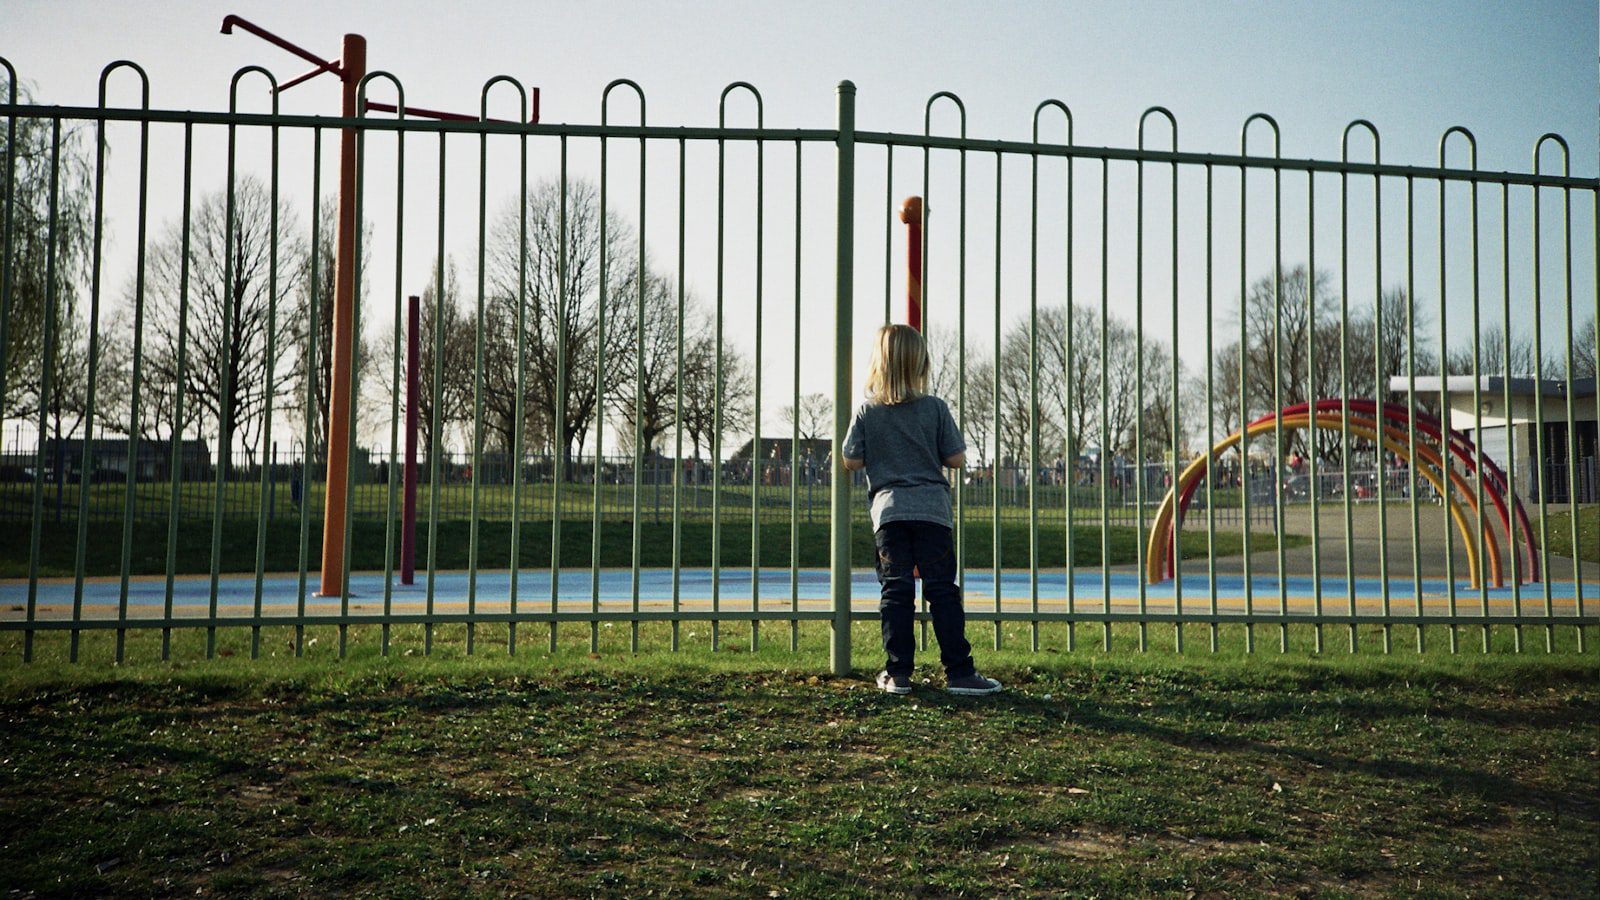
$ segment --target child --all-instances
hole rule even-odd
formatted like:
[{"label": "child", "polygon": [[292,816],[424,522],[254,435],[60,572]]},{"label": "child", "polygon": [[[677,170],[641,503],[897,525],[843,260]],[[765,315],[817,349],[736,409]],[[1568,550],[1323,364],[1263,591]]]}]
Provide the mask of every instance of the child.
[{"label": "child", "polygon": [[866,382],[867,401],[858,408],[842,448],[842,463],[847,470],[866,469],[882,596],[880,609],[887,666],[876,678],[879,688],[893,694],[909,694],[914,666],[914,569],[921,577],[950,691],[957,694],[982,695],[1001,691],[1000,683],[977,674],[964,633],[964,615],[953,547],[950,487],[941,467],[963,467],[965,444],[945,401],[927,393],[930,365],[923,336],[907,325],[886,325],[878,331]]}]

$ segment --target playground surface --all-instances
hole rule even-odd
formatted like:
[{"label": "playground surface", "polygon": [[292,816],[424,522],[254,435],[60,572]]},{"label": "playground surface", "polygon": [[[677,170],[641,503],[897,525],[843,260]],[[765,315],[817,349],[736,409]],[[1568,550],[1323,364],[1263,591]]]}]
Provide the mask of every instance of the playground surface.
[{"label": "playground surface", "polygon": [[[753,584],[750,568],[724,568],[719,578],[709,569],[640,569],[637,586],[629,569],[601,569],[597,586],[588,568],[561,570],[554,594],[556,611],[587,612],[596,601],[603,612],[630,611],[636,594],[642,610],[671,610],[675,596],[682,609],[738,611],[797,608],[811,612],[829,608],[830,572],[821,568],[762,568]],[[1214,585],[1218,612],[1244,613],[1248,599],[1255,612],[1277,612],[1281,601],[1291,614],[1315,612],[1319,580],[1292,574],[1280,580],[1269,566],[1259,565],[1248,582],[1239,574],[1219,574]],[[499,570],[471,574],[460,571],[436,573],[431,586],[433,608],[440,612],[463,611],[472,602],[480,613],[510,612],[512,589],[510,572]],[[1071,609],[1082,612],[1138,610],[1140,581],[1131,566],[1104,574],[1097,569],[1071,574]],[[416,613],[428,609],[430,586],[424,572],[409,586],[394,581],[386,598],[383,572],[351,574],[349,613],[381,615],[387,603],[393,612]],[[997,587],[1002,611],[1032,610],[1034,583],[1027,569],[1004,569],[997,580],[992,569],[968,569],[964,592],[969,609],[993,610]],[[1464,613],[1481,612],[1485,604],[1494,616],[1544,608],[1546,584],[1537,583],[1478,590],[1462,579],[1455,583],[1455,604]],[[1180,601],[1183,613],[1208,613],[1213,595],[1211,581],[1190,565],[1180,581],[1146,585],[1145,602],[1153,613],[1171,612]],[[1334,575],[1320,578],[1321,608],[1330,615],[1348,610],[1351,583],[1358,613],[1377,613],[1384,609],[1383,581],[1377,578]],[[1412,582],[1406,565],[1406,577],[1389,578],[1389,604],[1397,612],[1414,612],[1420,602],[1424,615],[1450,612],[1450,584],[1441,577]],[[270,574],[261,579],[259,596],[263,616],[293,615],[301,604],[302,588],[297,574]],[[206,616],[213,601],[212,580],[202,575],[174,578],[170,595],[174,617]],[[226,575],[217,580],[213,599],[220,615],[251,614],[258,599],[254,575]],[[1554,615],[1578,615],[1581,596],[1585,613],[1600,596],[1600,580],[1557,580],[1547,585]],[[123,593],[120,579],[85,579],[80,600],[85,619],[116,618]],[[160,577],[137,577],[127,583],[129,617],[160,617],[168,600],[167,580]],[[38,584],[36,602],[39,619],[71,616],[78,588],[72,579],[43,579]],[[517,610],[524,612],[550,611],[553,599],[549,569],[523,570],[517,580]],[[1068,574],[1059,569],[1039,572],[1037,583],[1039,610],[1068,612]],[[29,586],[23,581],[0,582],[0,621],[24,619]],[[856,569],[851,578],[852,609],[876,610],[880,589],[872,569]],[[308,576],[303,595],[307,613],[339,613],[342,600],[315,596],[316,579]]]}]

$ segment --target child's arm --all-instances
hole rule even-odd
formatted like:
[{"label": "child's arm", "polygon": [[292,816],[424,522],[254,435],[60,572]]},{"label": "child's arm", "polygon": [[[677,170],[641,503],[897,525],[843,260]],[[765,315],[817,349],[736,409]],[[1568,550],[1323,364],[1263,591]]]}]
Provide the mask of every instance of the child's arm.
[{"label": "child's arm", "polygon": [[855,471],[865,468],[865,430],[862,418],[862,412],[859,408],[853,417],[852,422],[841,447],[840,461],[845,471]]},{"label": "child's arm", "polygon": [[963,437],[946,404],[942,404],[943,408],[937,438],[942,461],[945,467],[953,469],[964,468],[966,446]]}]

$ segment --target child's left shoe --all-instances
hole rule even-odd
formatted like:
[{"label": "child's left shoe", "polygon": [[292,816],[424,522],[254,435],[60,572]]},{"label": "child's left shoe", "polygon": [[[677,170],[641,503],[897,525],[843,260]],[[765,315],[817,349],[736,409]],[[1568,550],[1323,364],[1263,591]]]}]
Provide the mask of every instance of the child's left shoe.
[{"label": "child's left shoe", "polygon": [[949,679],[947,683],[947,689],[953,694],[973,696],[993,694],[1002,691],[1002,685],[996,680],[975,673],[965,677]]}]

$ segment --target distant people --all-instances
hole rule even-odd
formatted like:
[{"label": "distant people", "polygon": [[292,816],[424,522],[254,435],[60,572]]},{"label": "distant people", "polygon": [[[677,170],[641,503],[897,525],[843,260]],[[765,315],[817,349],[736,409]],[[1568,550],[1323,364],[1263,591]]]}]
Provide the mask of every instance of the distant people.
[{"label": "distant people", "polygon": [[881,588],[881,627],[887,662],[876,678],[880,690],[899,695],[911,693],[915,648],[914,623],[916,576],[920,573],[951,694],[988,695],[1001,690],[1000,682],[978,675],[965,634],[961,588],[957,585],[950,486],[942,468],[963,468],[965,443],[945,401],[927,392],[930,367],[925,341],[917,330],[902,324],[879,328],[868,367],[865,402],[858,408],[841,449],[841,462],[848,471],[865,470],[878,559],[877,572]]}]

